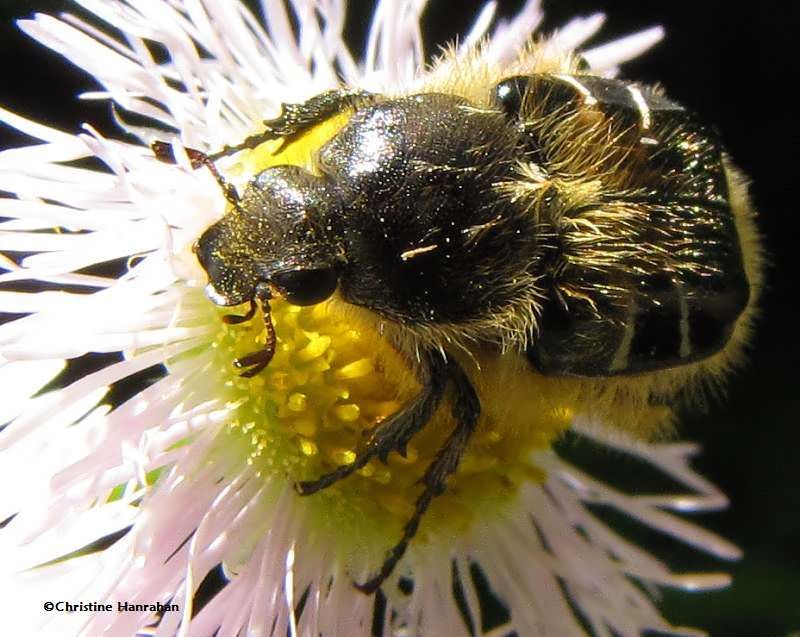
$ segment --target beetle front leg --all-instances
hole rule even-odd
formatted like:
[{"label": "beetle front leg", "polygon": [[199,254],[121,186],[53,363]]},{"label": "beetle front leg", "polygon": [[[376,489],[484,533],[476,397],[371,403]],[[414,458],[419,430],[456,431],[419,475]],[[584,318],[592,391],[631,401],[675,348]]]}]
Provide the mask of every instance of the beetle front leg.
[{"label": "beetle front leg", "polygon": [[256,292],[256,299],[252,300],[249,311],[244,316],[228,315],[223,316],[223,322],[236,324],[250,319],[254,316],[257,302],[261,306],[266,333],[265,347],[238,358],[233,361],[235,367],[240,370],[240,376],[247,378],[253,377],[262,371],[271,361],[274,355],[277,344],[277,338],[271,316],[271,309],[269,304],[270,294],[266,289],[261,289]]}]

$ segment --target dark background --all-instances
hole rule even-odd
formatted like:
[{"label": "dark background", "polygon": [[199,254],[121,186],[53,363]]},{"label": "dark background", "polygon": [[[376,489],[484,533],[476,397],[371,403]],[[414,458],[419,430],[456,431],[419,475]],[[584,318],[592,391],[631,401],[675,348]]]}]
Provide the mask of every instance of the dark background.
[{"label": "dark background", "polygon": [[[666,27],[667,38],[648,54],[624,68],[625,77],[663,84],[670,96],[718,125],[730,154],[753,182],[751,190],[771,263],[762,305],[763,313],[753,345],[750,365],[732,378],[726,400],[712,404],[705,414],[686,414],[681,431],[683,437],[701,442],[705,450],[695,465],[730,496],[732,504],[726,512],[698,516],[698,521],[738,544],[746,551],[743,561],[732,565],[706,561],[679,565],[689,570],[707,567],[732,571],[736,583],[725,591],[700,595],[665,593],[663,608],[673,624],[703,627],[716,636],[781,637],[800,629],[800,466],[796,460],[800,449],[800,385],[797,313],[790,309],[798,288],[794,283],[799,227],[794,191],[798,186],[797,144],[800,140],[796,98],[792,97],[800,75],[800,5],[790,1],[757,3],[612,0],[546,0],[546,32],[574,17],[602,10],[609,17],[597,43],[656,24]],[[74,133],[85,120],[108,132],[113,131],[107,104],[79,103],[73,95],[94,86],[90,78],[28,40],[13,26],[13,18],[39,11],[58,13],[71,5],[63,0],[0,0],[0,55],[4,65],[0,80],[0,105]],[[424,20],[429,43],[444,42],[469,28],[480,3],[433,0]],[[368,2],[354,2],[349,32],[355,47],[363,41]],[[0,126],[0,146],[16,145],[28,141]],[[500,1],[501,13],[510,14],[522,2]]]}]

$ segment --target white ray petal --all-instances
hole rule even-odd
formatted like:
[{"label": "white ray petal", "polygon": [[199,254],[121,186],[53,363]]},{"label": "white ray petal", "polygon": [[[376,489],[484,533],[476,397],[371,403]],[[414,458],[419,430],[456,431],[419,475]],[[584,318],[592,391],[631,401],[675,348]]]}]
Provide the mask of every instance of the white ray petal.
[{"label": "white ray petal", "polygon": [[509,21],[501,21],[494,30],[490,41],[488,55],[489,59],[498,63],[502,63],[510,61],[514,58],[520,49],[530,38],[530,34],[534,32],[544,17],[541,7],[541,0],[527,0],[522,9]]},{"label": "white ray petal", "polygon": [[555,33],[551,42],[559,50],[564,51],[568,51],[576,49],[580,47],[600,30],[606,19],[605,15],[601,13],[596,13],[586,17],[582,17],[573,19]]},{"label": "white ray petal", "polygon": [[655,45],[664,37],[665,33],[663,27],[657,26],[617,40],[583,51],[582,55],[593,69],[599,72],[607,71],[640,55]]},{"label": "white ray petal", "polygon": [[[34,395],[56,376],[65,366],[64,360],[38,360],[24,361],[14,364],[0,361],[0,387],[14,387],[14,392],[4,393],[3,399],[0,403],[0,424],[7,423],[22,412],[30,398]],[[3,309],[0,303],[0,312]]]},{"label": "white ray petal", "polygon": [[0,106],[0,120],[12,127],[34,138],[42,141],[49,142],[60,148],[64,148],[75,149],[71,152],[81,151],[85,152],[85,149],[78,139],[71,135],[57,130],[30,120],[5,109]]}]

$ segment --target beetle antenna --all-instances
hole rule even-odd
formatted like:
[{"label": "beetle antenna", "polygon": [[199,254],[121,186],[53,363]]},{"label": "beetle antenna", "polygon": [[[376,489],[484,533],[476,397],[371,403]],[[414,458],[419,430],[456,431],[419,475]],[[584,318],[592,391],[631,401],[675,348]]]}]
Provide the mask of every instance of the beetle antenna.
[{"label": "beetle antenna", "polygon": [[[211,173],[222,190],[226,200],[236,208],[239,208],[240,197],[234,185],[227,181],[220,173],[209,155],[196,149],[186,147],[185,150],[191,164],[192,168],[196,169],[205,166]],[[156,141],[151,144],[151,148],[157,159],[165,163],[176,164],[176,160],[173,149],[171,144],[160,141]]]}]

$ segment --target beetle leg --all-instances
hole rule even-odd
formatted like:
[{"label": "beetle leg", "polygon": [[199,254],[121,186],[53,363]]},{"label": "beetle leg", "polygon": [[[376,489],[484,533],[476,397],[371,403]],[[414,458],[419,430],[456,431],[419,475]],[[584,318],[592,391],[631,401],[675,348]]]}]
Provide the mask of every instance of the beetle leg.
[{"label": "beetle leg", "polygon": [[311,495],[350,475],[367,464],[373,458],[378,457],[385,461],[390,451],[398,450],[403,453],[408,442],[430,419],[443,396],[448,378],[448,363],[437,354],[429,353],[427,365],[428,372],[424,387],[419,395],[409,404],[380,424],[373,433],[363,450],[358,453],[354,462],[339,467],[315,480],[297,482],[294,487],[302,495]]},{"label": "beetle leg", "polygon": [[[241,377],[249,378],[254,376],[261,372],[270,362],[274,356],[277,340],[273,324],[271,318],[270,306],[266,298],[259,298],[263,314],[266,331],[266,342],[262,349],[255,351],[238,358],[233,361],[235,368],[242,370],[240,373]],[[255,302],[251,301],[251,308],[248,314],[251,319],[255,311]],[[248,320],[244,317],[235,317],[244,320]]]},{"label": "beetle leg", "polygon": [[222,316],[222,321],[227,324],[232,325],[239,324],[251,320],[255,314],[256,310],[256,303],[251,299],[248,311],[244,315],[228,314]]},{"label": "beetle leg", "polygon": [[[302,103],[284,103],[281,107],[281,114],[276,118],[264,121],[264,130],[246,138],[239,144],[232,146],[224,146],[219,152],[207,153],[191,148],[185,148],[193,168],[207,167],[221,188],[227,201],[235,207],[239,207],[240,197],[235,187],[222,176],[214,163],[218,159],[235,154],[246,149],[253,149],[267,141],[281,139],[286,143],[321,122],[349,108],[354,108],[361,104],[375,99],[375,95],[366,91],[354,89],[337,89],[324,92]],[[151,144],[151,148],[158,159],[163,162],[172,164],[176,163],[171,143],[156,141]]]},{"label": "beetle leg", "polygon": [[451,411],[456,421],[456,426],[427,469],[421,481],[425,488],[416,501],[414,512],[405,525],[401,539],[391,549],[377,574],[365,582],[354,584],[357,589],[367,594],[373,594],[388,577],[404,554],[410,542],[417,532],[422,517],[435,497],[441,495],[445,490],[447,477],[455,471],[471,436],[477,424],[480,413],[480,401],[468,378],[458,364],[449,359],[449,375],[454,384],[455,394]]},{"label": "beetle leg", "polygon": [[324,92],[301,103],[282,103],[279,117],[263,121],[264,129],[258,133],[247,137],[241,143],[231,146],[225,146],[220,150],[208,156],[212,160],[232,155],[247,149],[253,149],[265,142],[278,139],[290,140],[306,131],[315,125],[337,114],[374,98],[373,94],[362,90],[350,89],[337,89]]}]

